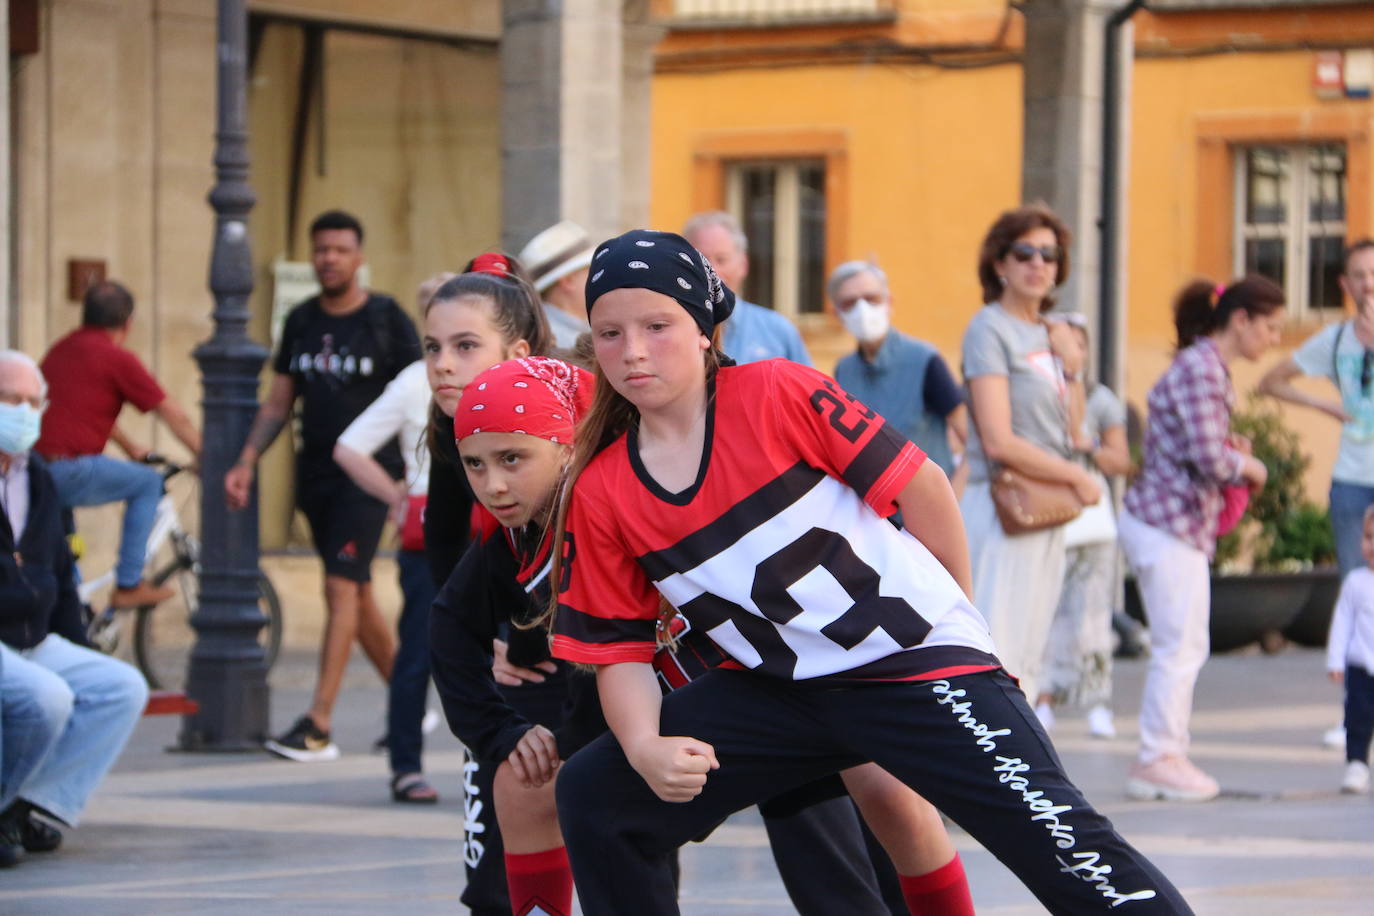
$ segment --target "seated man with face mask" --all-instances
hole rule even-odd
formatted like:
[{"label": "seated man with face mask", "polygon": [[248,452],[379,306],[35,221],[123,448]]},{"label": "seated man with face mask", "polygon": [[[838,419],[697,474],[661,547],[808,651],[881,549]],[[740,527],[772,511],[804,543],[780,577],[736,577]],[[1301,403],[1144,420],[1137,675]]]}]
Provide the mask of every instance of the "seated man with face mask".
[{"label": "seated man with face mask", "polygon": [[54,823],[75,827],[90,795],[117,758],[146,705],[148,690],[142,675],[130,665],[88,648],[70,555],[60,519],[59,497],[45,461],[32,450],[46,405],[47,386],[32,359],[14,350],[0,350],[0,741],[0,868],[16,865],[26,853],[52,853],[63,840]]},{"label": "seated man with face mask", "polygon": [[967,434],[967,417],[962,390],[936,348],[890,327],[891,299],[886,274],[875,264],[857,260],[838,265],[827,282],[828,297],[847,330],[857,339],[857,350],[839,360],[834,374],[842,389],[882,416],[919,447],[949,475],[954,474],[956,446],[960,452]]}]

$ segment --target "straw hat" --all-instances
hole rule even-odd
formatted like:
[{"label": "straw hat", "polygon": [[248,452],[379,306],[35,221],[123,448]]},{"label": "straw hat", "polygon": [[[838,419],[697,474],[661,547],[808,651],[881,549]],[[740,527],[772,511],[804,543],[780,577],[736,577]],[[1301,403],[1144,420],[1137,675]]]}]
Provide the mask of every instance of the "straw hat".
[{"label": "straw hat", "polygon": [[589,265],[596,246],[585,229],[573,221],[563,220],[533,237],[519,253],[518,258],[528,271],[537,290],[542,293],[559,279]]}]

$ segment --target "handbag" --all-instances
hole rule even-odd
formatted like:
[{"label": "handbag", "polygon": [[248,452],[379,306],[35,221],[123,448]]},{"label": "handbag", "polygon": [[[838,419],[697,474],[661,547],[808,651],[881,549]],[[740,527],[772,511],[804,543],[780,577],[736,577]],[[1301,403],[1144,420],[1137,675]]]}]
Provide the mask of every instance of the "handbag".
[{"label": "handbag", "polygon": [[[1043,530],[1065,524],[1073,520],[1082,512],[1084,507],[1072,485],[1064,482],[1046,480],[1034,477],[1004,465],[994,465],[989,461],[990,491],[998,519],[1005,534],[1013,536]],[[970,417],[976,430],[978,426],[971,397],[968,404]],[[978,430],[980,441],[985,442],[982,432]]]},{"label": "handbag", "polygon": [[1231,531],[1239,522],[1243,516],[1249,504],[1250,492],[1248,487],[1242,484],[1234,484],[1222,486],[1223,506],[1218,520],[1217,537],[1221,537]]},{"label": "handbag", "polygon": [[1019,535],[1047,529],[1068,523],[1079,516],[1085,508],[1071,484],[1040,479],[1003,465],[997,467],[990,480],[990,491],[1000,524],[1007,535]]},{"label": "handbag", "polygon": [[1113,542],[1117,536],[1117,528],[1113,509],[1111,492],[1102,476],[1095,473],[1102,490],[1102,496],[1097,503],[1086,506],[1080,514],[1065,526],[1065,546],[1069,549],[1095,544]]},{"label": "handbag", "polygon": [[423,526],[424,514],[427,503],[427,494],[410,494],[408,498],[407,509],[400,536],[400,545],[402,550],[409,551],[423,551],[425,547],[424,531]]}]

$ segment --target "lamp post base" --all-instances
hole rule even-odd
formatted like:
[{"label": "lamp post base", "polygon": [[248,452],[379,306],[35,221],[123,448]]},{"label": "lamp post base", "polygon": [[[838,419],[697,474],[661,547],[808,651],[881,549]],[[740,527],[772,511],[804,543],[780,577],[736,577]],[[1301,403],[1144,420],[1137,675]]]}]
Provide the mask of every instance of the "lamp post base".
[{"label": "lamp post base", "polygon": [[186,691],[198,700],[201,708],[198,713],[183,718],[176,750],[192,752],[260,752],[269,730],[268,712],[269,707],[265,665],[244,665],[241,660],[225,661],[200,660],[193,665]]}]

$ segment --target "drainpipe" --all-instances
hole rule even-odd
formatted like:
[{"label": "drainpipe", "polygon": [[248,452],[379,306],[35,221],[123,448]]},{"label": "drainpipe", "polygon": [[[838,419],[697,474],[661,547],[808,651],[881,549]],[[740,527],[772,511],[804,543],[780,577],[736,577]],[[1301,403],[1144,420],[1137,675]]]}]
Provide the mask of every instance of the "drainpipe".
[{"label": "drainpipe", "polygon": [[1119,310],[1116,295],[1118,268],[1116,256],[1119,221],[1117,198],[1121,113],[1118,98],[1120,92],[1119,37],[1121,29],[1137,11],[1145,6],[1146,0],[1130,0],[1107,18],[1104,30],[1104,81],[1102,137],[1100,244],[1098,356],[1099,379],[1119,391],[1124,378],[1118,377],[1123,367],[1118,365],[1118,337],[1125,331],[1118,323]]}]

